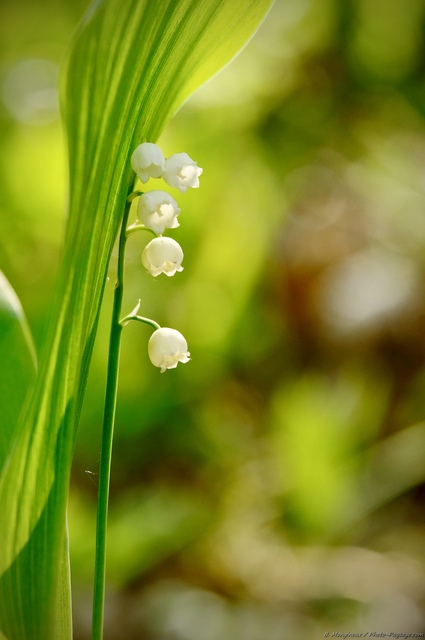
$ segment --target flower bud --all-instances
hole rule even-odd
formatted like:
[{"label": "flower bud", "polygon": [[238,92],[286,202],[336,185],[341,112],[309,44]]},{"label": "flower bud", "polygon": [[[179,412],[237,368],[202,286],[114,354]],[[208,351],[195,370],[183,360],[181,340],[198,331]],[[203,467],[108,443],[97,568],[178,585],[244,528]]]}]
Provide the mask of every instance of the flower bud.
[{"label": "flower bud", "polygon": [[167,369],[171,369],[176,368],[179,362],[185,363],[189,361],[189,357],[188,346],[186,341],[182,334],[176,330],[169,328],[160,328],[152,334],[148,344],[148,354],[151,361],[154,366],[160,367],[162,374]]},{"label": "flower bud", "polygon": [[162,177],[165,166],[165,159],[162,151],[159,146],[153,143],[146,142],[141,144],[136,148],[131,157],[131,165],[133,169],[138,176],[142,183],[146,183],[150,177],[157,178]]},{"label": "flower bud", "polygon": [[179,224],[176,218],[181,211],[176,202],[169,194],[163,191],[155,190],[144,193],[140,198],[138,208],[138,216],[141,222],[148,228],[152,230],[158,235],[162,235],[166,228],[177,228]]},{"label": "flower bud", "polygon": [[149,273],[156,276],[162,273],[172,277],[177,271],[182,272],[183,268],[181,265],[184,255],[181,247],[174,239],[166,237],[160,237],[154,239],[147,244],[142,255],[142,263]]},{"label": "flower bud", "polygon": [[202,173],[203,169],[198,167],[196,162],[195,162],[185,153],[171,155],[165,162],[165,168],[163,173],[163,177],[167,184],[178,189],[183,193],[190,187],[195,188],[199,188],[199,177]]}]

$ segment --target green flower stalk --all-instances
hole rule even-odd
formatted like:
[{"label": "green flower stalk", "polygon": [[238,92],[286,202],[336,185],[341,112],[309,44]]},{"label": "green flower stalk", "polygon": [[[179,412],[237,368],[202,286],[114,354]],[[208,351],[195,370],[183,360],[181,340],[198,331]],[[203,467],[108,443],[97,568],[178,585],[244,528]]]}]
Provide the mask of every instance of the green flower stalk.
[{"label": "green flower stalk", "polygon": [[[166,228],[173,228],[178,225],[176,217],[180,211],[174,199],[165,192],[159,191],[144,193],[132,191],[126,199],[119,239],[117,274],[115,286],[110,335],[99,476],[94,587],[93,603],[92,640],[103,640],[105,590],[107,525],[113,439],[116,409],[122,329],[132,320],[147,324],[155,329],[148,343],[149,358],[154,366],[159,367],[162,373],[169,369],[176,368],[179,362],[186,363],[190,360],[187,342],[181,333],[174,329],[161,327],[155,321],[138,315],[140,300],[134,310],[125,318],[121,319],[124,285],[125,259],[126,243],[131,233],[137,230],[149,230],[155,233],[162,232]],[[148,272],[155,276],[161,273],[171,276],[182,269],[183,252],[179,244],[170,238],[157,237],[146,246],[142,256],[142,262]],[[162,177],[165,160],[161,149],[153,143],[142,143],[131,156],[132,167],[137,171],[139,177],[146,183],[150,177],[158,178]],[[139,214],[145,224],[138,224],[127,227],[132,201],[139,196]]]}]

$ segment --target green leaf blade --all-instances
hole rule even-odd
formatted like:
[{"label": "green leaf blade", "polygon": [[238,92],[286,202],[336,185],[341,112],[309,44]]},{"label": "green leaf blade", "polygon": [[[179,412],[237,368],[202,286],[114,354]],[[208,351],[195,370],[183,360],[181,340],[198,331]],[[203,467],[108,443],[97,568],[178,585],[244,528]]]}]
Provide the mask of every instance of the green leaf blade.
[{"label": "green leaf blade", "polygon": [[17,429],[18,420],[29,389],[35,379],[36,367],[36,360],[35,351],[31,335],[19,300],[2,272],[0,272],[0,398],[4,399],[1,404],[0,425],[0,470],[2,469],[10,453],[11,448]]}]

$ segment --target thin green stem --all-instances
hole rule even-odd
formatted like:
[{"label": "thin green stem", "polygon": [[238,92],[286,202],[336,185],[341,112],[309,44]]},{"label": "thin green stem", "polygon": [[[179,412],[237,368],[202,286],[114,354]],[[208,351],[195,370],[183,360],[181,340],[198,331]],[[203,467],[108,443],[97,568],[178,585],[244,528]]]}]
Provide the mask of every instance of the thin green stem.
[{"label": "thin green stem", "polygon": [[149,318],[140,316],[135,314],[129,314],[129,315],[123,318],[120,322],[123,327],[127,325],[130,321],[138,321],[142,323],[146,324],[150,326],[156,330],[161,328],[161,326],[153,320]]},{"label": "thin green stem", "polygon": [[151,229],[142,224],[133,223],[130,227],[129,226],[126,233],[128,238],[131,234],[132,234],[137,231],[147,231],[157,237],[157,234]]},{"label": "thin green stem", "polygon": [[135,198],[140,196],[144,194],[144,192],[140,191],[133,191],[132,194],[131,192],[126,201],[131,203]]},{"label": "thin green stem", "polygon": [[98,503],[96,537],[96,549],[93,604],[92,640],[102,640],[103,636],[105,586],[106,541],[111,461],[118,381],[121,335],[123,327],[120,321],[124,284],[124,266],[125,248],[127,236],[126,229],[130,210],[131,202],[127,201],[120,233],[117,274],[117,281],[115,285],[110,337],[108,365],[101,452],[99,472]]}]

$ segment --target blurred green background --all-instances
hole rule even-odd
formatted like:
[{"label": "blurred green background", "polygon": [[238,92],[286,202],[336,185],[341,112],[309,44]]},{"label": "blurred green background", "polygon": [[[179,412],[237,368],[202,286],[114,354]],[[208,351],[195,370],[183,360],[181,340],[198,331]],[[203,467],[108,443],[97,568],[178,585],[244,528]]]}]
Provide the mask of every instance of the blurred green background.
[{"label": "blurred green background", "polygon": [[[106,640],[295,640],[321,638],[324,632],[422,633],[425,629],[425,418],[425,80],[425,2],[414,0],[278,0],[261,29],[240,57],[197,93],[178,114],[159,141],[166,155],[186,150],[204,169],[200,189],[176,196],[181,207],[180,228],[171,234],[184,247],[184,272],[171,279],[146,275],[139,259],[147,237],[132,237],[128,247],[126,311],[142,298],[141,312],[181,331],[188,340],[193,361],[163,375],[147,360],[148,327],[129,325],[124,336],[111,491]],[[65,145],[57,108],[57,67],[86,4],[85,0],[0,0],[0,265],[21,298],[38,346],[42,343],[62,242],[66,210]],[[75,456],[69,508],[76,640],[89,639],[96,497],[109,316],[117,255],[113,256]]]}]

